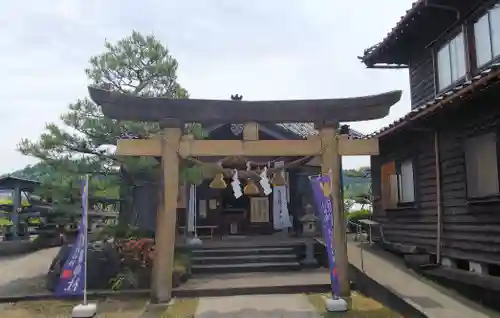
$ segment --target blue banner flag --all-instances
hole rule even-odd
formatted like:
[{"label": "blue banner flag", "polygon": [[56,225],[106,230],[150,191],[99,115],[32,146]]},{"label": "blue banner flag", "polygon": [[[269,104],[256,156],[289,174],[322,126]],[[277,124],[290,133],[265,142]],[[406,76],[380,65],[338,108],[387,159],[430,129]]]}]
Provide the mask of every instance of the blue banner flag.
[{"label": "blue banner flag", "polygon": [[331,283],[332,295],[334,298],[338,298],[340,294],[339,291],[339,284],[336,270],[335,255],[333,245],[333,210],[332,203],[330,199],[331,184],[329,176],[315,176],[310,178],[316,205],[318,216],[322,221],[322,232],[325,244],[328,259]]},{"label": "blue banner flag", "polygon": [[85,178],[82,183],[82,217],[76,240],[73,245],[66,261],[62,269],[58,285],[55,292],[57,296],[84,295],[86,287],[85,281],[86,279],[86,265],[87,233],[88,189],[88,178]]}]

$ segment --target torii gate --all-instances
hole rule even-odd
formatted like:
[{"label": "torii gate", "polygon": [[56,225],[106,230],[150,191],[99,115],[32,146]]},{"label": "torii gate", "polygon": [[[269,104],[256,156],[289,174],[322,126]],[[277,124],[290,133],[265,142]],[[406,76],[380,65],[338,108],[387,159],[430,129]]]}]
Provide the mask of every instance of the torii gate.
[{"label": "torii gate", "polygon": [[[179,160],[186,157],[235,156],[249,157],[264,156],[314,156],[320,159],[322,173],[332,172],[332,197],[334,212],[334,244],[341,296],[350,297],[350,291],[343,200],[341,196],[340,173],[341,156],[350,155],[378,155],[378,139],[348,139],[337,136],[337,129],[340,122],[362,121],[382,118],[388,114],[391,106],[400,100],[402,91],[393,91],[377,95],[342,99],[262,101],[210,100],[191,99],[175,100],[158,97],[152,98],[140,97],[89,87],[90,96],[95,103],[101,106],[104,115],[112,119],[121,120],[159,122],[164,129],[163,138],[118,140],[116,154],[126,156],[149,156],[160,157],[163,170],[163,201],[157,213],[156,242],[157,256],[153,267],[152,292],[152,300],[159,302],[169,301],[171,297],[176,229],[176,213],[179,184]],[[297,122],[312,122],[320,132],[319,136],[303,140],[258,140],[258,123],[295,123]],[[217,124],[236,123],[244,124],[243,140],[195,140],[190,136],[182,136],[182,130],[185,123]]]}]

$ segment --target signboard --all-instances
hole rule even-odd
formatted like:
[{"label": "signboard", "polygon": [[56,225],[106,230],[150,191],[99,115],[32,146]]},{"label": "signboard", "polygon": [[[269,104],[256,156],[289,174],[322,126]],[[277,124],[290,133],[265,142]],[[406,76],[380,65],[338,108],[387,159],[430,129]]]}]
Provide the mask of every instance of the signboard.
[{"label": "signboard", "polygon": [[88,177],[83,181],[82,188],[82,220],[81,220],[76,240],[72,247],[67,259],[62,269],[59,282],[55,292],[57,296],[84,295],[86,287],[86,278],[87,234],[87,223],[88,201]]},{"label": "signboard", "polygon": [[[274,229],[279,230],[286,229],[292,227],[290,216],[288,209],[288,185],[280,185],[278,186],[274,186],[273,193],[273,225]],[[274,164],[275,167],[283,167],[285,162],[279,161]],[[283,171],[278,173],[283,173],[283,177],[286,177]]]},{"label": "signboard", "polygon": [[335,256],[333,245],[333,210],[332,203],[330,199],[331,184],[329,176],[314,176],[310,178],[318,215],[322,222],[322,230],[323,238],[325,243],[329,266],[331,282],[332,296],[337,299],[340,296],[339,285],[336,269]]},{"label": "signboard", "polygon": [[250,198],[250,222],[253,223],[268,223],[270,215],[269,214],[269,201],[268,197],[253,197],[255,198]]}]

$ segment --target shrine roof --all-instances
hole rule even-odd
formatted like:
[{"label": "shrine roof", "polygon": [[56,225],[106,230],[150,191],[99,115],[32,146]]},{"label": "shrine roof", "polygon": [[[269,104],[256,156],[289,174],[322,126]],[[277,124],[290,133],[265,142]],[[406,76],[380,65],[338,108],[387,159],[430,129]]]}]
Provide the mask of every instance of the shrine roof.
[{"label": "shrine roof", "polygon": [[334,121],[341,122],[348,122],[377,119],[384,117],[389,113],[390,107],[399,101],[402,95],[402,91],[392,91],[376,95],[348,98],[307,100],[244,101],[224,100],[182,99],[178,100],[159,97],[142,97],[89,87],[90,97],[94,102],[102,107],[103,114],[108,117],[119,120],[146,121],[161,121],[178,120],[184,122],[213,123],[240,123],[252,121],[263,123],[286,123]]},{"label": "shrine roof", "polygon": [[15,189],[16,186],[20,186],[22,191],[33,191],[33,190],[36,186],[40,184],[40,182],[33,180],[11,176],[3,176],[5,177],[0,177],[0,189]]},{"label": "shrine roof", "polygon": [[[310,123],[277,123],[269,125],[269,127],[274,127],[292,134],[296,137],[300,139],[304,139],[312,135],[318,135],[319,131],[314,128],[314,124]],[[363,139],[367,137],[362,133],[349,127],[348,134],[351,139]],[[242,124],[231,124],[232,126],[237,125],[242,126]],[[242,130],[243,128],[239,128]]]},{"label": "shrine roof", "polygon": [[[276,125],[301,137],[304,138],[311,135],[318,135],[319,131],[315,129],[313,123],[278,123]],[[351,139],[362,139],[366,138],[366,135],[354,129],[350,128],[348,134]]]}]

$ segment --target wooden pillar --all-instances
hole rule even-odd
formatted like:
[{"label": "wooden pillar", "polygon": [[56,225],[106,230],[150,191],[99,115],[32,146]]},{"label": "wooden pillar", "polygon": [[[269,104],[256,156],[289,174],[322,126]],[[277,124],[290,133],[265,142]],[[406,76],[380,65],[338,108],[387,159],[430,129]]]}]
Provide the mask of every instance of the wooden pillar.
[{"label": "wooden pillar", "polygon": [[333,243],[335,251],[335,255],[338,280],[339,278],[340,293],[342,297],[350,297],[350,283],[348,273],[347,243],[346,239],[345,222],[341,184],[341,157],[339,154],[339,142],[336,130],[336,125],[329,125],[327,126],[322,126],[320,130],[320,136],[322,145],[321,166],[322,174],[327,174],[331,171],[333,215]]},{"label": "wooden pillar", "polygon": [[[16,241],[19,237],[20,232],[19,229],[19,212],[21,212],[22,208],[22,193],[21,188],[20,181],[16,181],[16,184],[13,190],[12,202],[11,221],[13,225],[12,226],[12,239]],[[26,228],[25,231],[27,230]]]},{"label": "wooden pillar", "polygon": [[157,215],[155,238],[156,258],[153,266],[152,285],[152,301],[160,303],[167,302],[171,299],[172,283],[172,275],[174,268],[174,255],[176,231],[177,207],[177,200],[179,188],[179,162],[178,151],[181,135],[181,130],[178,126],[173,128],[165,128],[164,133],[164,138],[162,142],[162,164],[163,176],[162,189],[163,193],[160,197],[159,207]]}]

